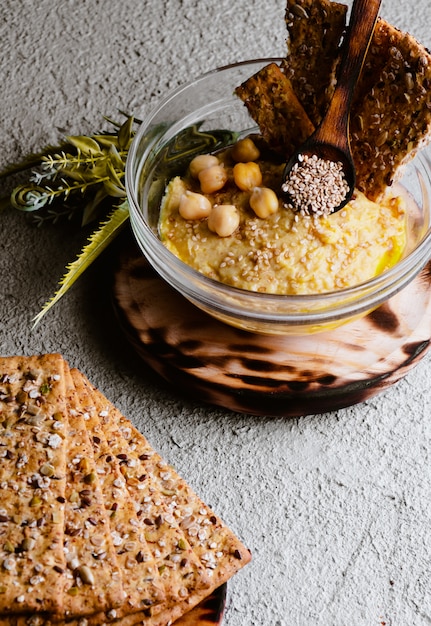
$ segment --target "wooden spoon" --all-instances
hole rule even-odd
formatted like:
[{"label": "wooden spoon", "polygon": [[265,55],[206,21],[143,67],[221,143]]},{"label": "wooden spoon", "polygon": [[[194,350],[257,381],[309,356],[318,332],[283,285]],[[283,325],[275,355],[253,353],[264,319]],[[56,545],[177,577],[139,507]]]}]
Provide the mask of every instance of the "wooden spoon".
[{"label": "wooden spoon", "polygon": [[[349,114],[353,95],[377,20],[381,0],[354,0],[349,25],[343,45],[343,50],[339,68],[336,88],[326,113],[321,123],[314,132],[295,153],[288,162],[284,171],[282,188],[290,204],[306,213],[330,213],[340,210],[352,198],[356,180],[355,168],[350,148],[349,133]],[[299,206],[304,197],[295,196],[295,187],[299,171],[314,154],[319,161],[312,184],[307,185],[308,206]],[[319,181],[319,168],[324,165],[329,166],[328,161],[338,165],[344,177],[344,185],[338,184],[340,193],[332,195],[335,183],[328,185],[328,195],[325,194],[325,184],[322,171]],[[327,206],[322,210],[322,193]],[[331,201],[338,195],[339,197],[331,207]]]}]

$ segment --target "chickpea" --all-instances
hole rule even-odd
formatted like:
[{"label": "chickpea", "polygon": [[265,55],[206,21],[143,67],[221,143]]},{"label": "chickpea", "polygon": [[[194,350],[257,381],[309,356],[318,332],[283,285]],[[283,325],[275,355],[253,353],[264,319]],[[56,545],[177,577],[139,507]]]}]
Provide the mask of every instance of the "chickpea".
[{"label": "chickpea", "polygon": [[255,161],[259,158],[260,154],[259,150],[253,141],[250,137],[246,137],[237,141],[232,148],[231,154],[234,161],[239,162],[244,162]]},{"label": "chickpea", "polygon": [[228,176],[225,169],[222,165],[218,164],[209,167],[199,172],[198,176],[200,183],[202,192],[210,194],[221,189],[224,186],[228,179]]},{"label": "chickpea", "polygon": [[240,216],[237,208],[233,205],[222,204],[220,205],[215,205],[210,214],[208,220],[208,228],[217,234],[221,237],[227,237],[233,234],[239,226]]},{"label": "chickpea", "polygon": [[193,158],[189,165],[190,174],[193,178],[197,179],[199,174],[202,170],[206,169],[215,165],[219,165],[219,160],[216,156],[209,154],[203,154],[197,156]]},{"label": "chickpea", "polygon": [[242,191],[250,191],[255,187],[259,187],[262,182],[262,174],[258,164],[254,162],[249,162],[245,163],[237,163],[233,169],[234,182]]},{"label": "chickpea", "polygon": [[277,212],[279,207],[279,201],[277,195],[272,189],[265,187],[255,187],[251,194],[249,202],[252,209],[259,218],[265,218]]},{"label": "chickpea", "polygon": [[212,207],[211,202],[204,195],[187,190],[180,198],[179,208],[179,212],[182,217],[187,220],[197,220],[205,218],[210,215]]}]

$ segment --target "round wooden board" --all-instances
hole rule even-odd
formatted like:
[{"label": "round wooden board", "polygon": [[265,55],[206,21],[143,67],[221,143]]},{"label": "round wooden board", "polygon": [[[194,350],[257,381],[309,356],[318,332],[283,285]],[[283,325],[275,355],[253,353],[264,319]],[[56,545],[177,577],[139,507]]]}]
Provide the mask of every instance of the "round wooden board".
[{"label": "round wooden board", "polygon": [[230,410],[258,415],[287,416],[322,413],[358,403],[386,389],[402,378],[424,355],[430,346],[431,330],[431,264],[427,265],[410,285],[369,315],[332,331],[299,337],[259,335],[233,328],[214,319],[191,304],[154,273],[142,256],[136,251],[121,260],[114,282],[114,301],[119,320],[129,340],[147,363],[181,393],[190,395],[195,400],[220,406]]}]

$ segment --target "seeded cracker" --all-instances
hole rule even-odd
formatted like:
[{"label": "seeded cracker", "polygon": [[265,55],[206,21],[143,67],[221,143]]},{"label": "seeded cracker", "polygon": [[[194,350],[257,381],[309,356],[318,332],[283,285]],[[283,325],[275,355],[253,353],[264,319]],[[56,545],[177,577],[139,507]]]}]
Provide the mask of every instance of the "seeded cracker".
[{"label": "seeded cracker", "polygon": [[[142,467],[153,476],[153,483],[158,485],[163,496],[163,501],[173,512],[194,551],[206,569],[211,581],[211,588],[207,590],[197,590],[189,597],[173,606],[170,610],[153,616],[145,622],[146,626],[165,626],[171,620],[177,619],[201,601],[214,590],[230,578],[251,560],[251,554],[233,533],[221,520],[193,491],[189,486],[149,445],[139,432],[129,426],[125,418],[120,417],[120,430],[131,448],[135,446],[149,458],[143,460]],[[117,626],[130,626],[139,622],[120,620]]]},{"label": "seeded cracker", "polygon": [[402,171],[402,166],[414,157],[418,150],[422,148],[429,140],[431,132],[431,54],[410,35],[399,31],[381,18],[378,23],[366,58],[364,68],[352,108],[351,117],[351,143],[357,175],[357,187],[373,200],[377,199]]},{"label": "seeded cracker", "polygon": [[[157,526],[161,524],[167,527],[163,541],[169,540],[170,531],[180,527],[183,539],[173,554],[163,561],[162,579],[169,580],[181,573],[182,566],[187,570],[188,564],[183,561],[197,561],[199,576],[195,583],[188,586],[186,595],[178,594],[174,604],[166,603],[157,608],[153,616],[148,618],[143,613],[129,616],[114,623],[123,626],[129,626],[140,622],[153,626],[163,626],[171,620],[176,619],[190,609],[250,561],[250,553],[236,537],[209,508],[198,497],[187,484],[151,447],[143,435],[97,390],[93,389],[92,396],[94,404],[101,409],[99,413],[110,446],[114,454],[121,454],[127,463],[126,481],[135,501],[140,503],[140,514],[150,522],[154,520],[154,514],[159,511],[159,522],[148,526],[149,538],[155,541],[159,535]],[[162,545],[156,548],[161,558],[167,547]],[[202,576],[205,584],[197,584]],[[190,545],[194,552],[188,552]],[[188,572],[183,583],[188,579]]]},{"label": "seeded cracker", "polygon": [[335,82],[335,74],[339,56],[339,44],[345,29],[347,6],[328,0],[287,0],[285,18],[288,34],[288,56],[282,64],[282,68],[286,75],[290,79],[293,89],[313,124],[317,126],[325,113],[333,93]]},{"label": "seeded cracker", "polygon": [[[350,129],[351,146],[357,175],[357,188],[371,200],[379,200],[386,190],[402,173],[403,167],[431,138],[431,54],[414,37],[395,28],[380,18],[376,26],[358,83],[351,110]],[[281,68],[290,80],[295,93],[314,123],[321,118],[313,112],[313,103],[322,102],[320,117],[326,109],[334,84],[333,70],[329,75],[324,68],[317,69],[321,59],[332,59],[330,67],[336,67],[339,54],[339,41],[342,31],[341,15],[348,7],[326,0],[288,0],[286,19],[289,36],[289,55],[281,63]],[[279,94],[272,96],[272,83],[265,84],[264,74],[253,77],[259,81],[261,96],[267,109],[277,108],[281,99]],[[262,132],[269,136],[277,134],[279,128],[270,126],[278,115],[273,112],[263,124]],[[259,124],[259,111],[249,107],[250,114]],[[287,159],[291,153],[291,142],[289,138],[284,148]],[[291,128],[292,133],[297,132],[299,128]]]},{"label": "seeded cracker", "polygon": [[67,392],[69,415],[69,428],[66,434],[68,443],[67,458],[67,476],[65,512],[65,526],[64,547],[67,565],[63,578],[64,608],[64,616],[78,616],[115,608],[123,602],[125,597],[122,585],[122,581],[115,550],[110,532],[109,519],[105,509],[92,448],[80,407],[80,403],[68,370],[68,387]]},{"label": "seeded cracker", "polygon": [[85,423],[92,444],[105,507],[108,511],[110,528],[123,580],[123,586],[126,598],[122,606],[105,614],[101,613],[87,617],[87,626],[105,622],[132,612],[150,608],[161,602],[165,596],[156,562],[145,539],[145,524],[136,512],[133,501],[127,489],[122,470],[127,468],[127,464],[123,465],[123,460],[114,456],[108,444],[98,416],[96,408],[79,372],[72,369],[71,374],[79,397]]},{"label": "seeded cracker", "polygon": [[254,120],[256,121],[265,140],[271,148],[284,154],[291,154],[304,142],[313,131],[314,127],[303,108],[292,88],[290,81],[275,63],[271,63],[246,81],[236,89],[236,95],[242,99]]},{"label": "seeded cracker", "polygon": [[65,389],[63,361],[59,354],[28,357],[0,357],[0,485],[1,489],[0,516],[0,614],[5,615],[24,612],[35,613],[47,611],[62,612],[61,581],[64,567],[63,536],[66,450],[65,441],[57,435],[57,424],[67,425],[67,416],[65,410]]},{"label": "seeded cracker", "polygon": [[[155,452],[147,445],[145,451],[134,444],[129,445],[123,436],[123,429],[127,432],[136,432],[129,421],[122,417],[120,413],[98,390],[94,389],[83,375],[74,370],[74,378],[80,375],[90,394],[92,403],[96,409],[91,418],[92,428],[96,428],[96,419],[98,418],[113,455],[127,462],[122,465],[124,478],[130,495],[133,499],[138,516],[145,526],[145,537],[160,572],[160,577],[166,596],[164,603],[154,608],[153,612],[167,611],[197,590],[205,590],[205,596],[209,593],[210,581],[201,562],[194,553],[172,510],[163,501],[163,494],[144,464],[146,455]],[[137,623],[148,617],[149,610],[124,618],[130,624]],[[122,430],[118,429],[122,418]]]}]

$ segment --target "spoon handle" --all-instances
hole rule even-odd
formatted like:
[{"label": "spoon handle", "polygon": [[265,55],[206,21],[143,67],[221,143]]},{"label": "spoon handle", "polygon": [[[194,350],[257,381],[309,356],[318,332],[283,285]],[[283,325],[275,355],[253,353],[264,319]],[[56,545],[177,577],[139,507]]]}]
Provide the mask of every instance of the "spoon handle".
[{"label": "spoon handle", "polygon": [[348,148],[348,136],[349,112],[355,86],[360,74],[378,16],[381,0],[355,0],[352,7],[350,20],[343,46],[342,55],[338,71],[337,84],[329,106],[322,123],[315,133],[315,140],[322,142],[329,142],[342,148]]}]

